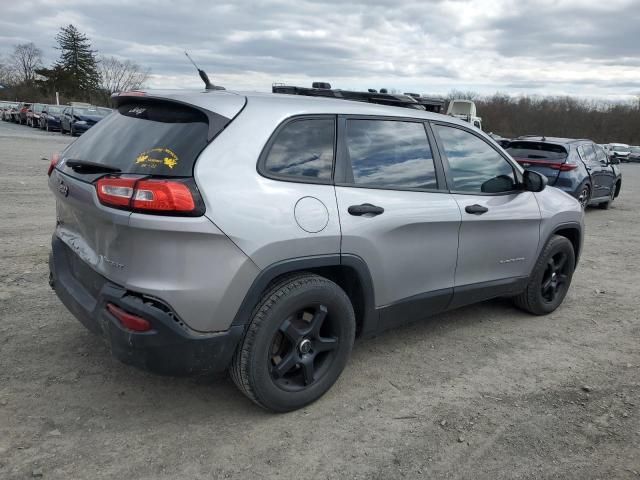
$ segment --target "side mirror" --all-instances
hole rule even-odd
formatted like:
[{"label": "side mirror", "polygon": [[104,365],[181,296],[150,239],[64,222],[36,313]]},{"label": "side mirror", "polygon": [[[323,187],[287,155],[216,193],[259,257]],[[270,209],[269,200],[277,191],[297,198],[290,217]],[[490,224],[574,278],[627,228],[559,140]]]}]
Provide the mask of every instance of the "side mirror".
[{"label": "side mirror", "polygon": [[609,158],[609,163],[613,165],[617,165],[620,164],[620,161],[618,157],[617,156],[613,156]]},{"label": "side mirror", "polygon": [[546,186],[548,182],[547,177],[537,172],[530,170],[525,170],[523,177],[523,186],[525,191],[535,192],[539,192],[543,190]]}]

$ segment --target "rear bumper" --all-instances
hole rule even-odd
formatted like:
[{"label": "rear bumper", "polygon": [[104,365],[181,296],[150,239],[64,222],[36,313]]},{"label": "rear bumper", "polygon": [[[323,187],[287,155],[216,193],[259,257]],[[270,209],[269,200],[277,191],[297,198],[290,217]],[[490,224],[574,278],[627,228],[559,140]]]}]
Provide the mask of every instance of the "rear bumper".
[{"label": "rear bumper", "polygon": [[[244,326],[233,326],[224,332],[202,334],[187,328],[170,309],[159,300],[144,298],[109,281],[93,270],[54,235],[49,263],[51,285],[62,302],[86,328],[97,334],[102,335],[110,346],[113,355],[122,362],[157,373],[179,375],[205,371],[218,372],[227,368],[244,331]],[[112,315],[106,309],[107,303],[111,303],[129,312],[147,319],[152,325],[152,330],[145,332],[135,332],[127,329]]]}]

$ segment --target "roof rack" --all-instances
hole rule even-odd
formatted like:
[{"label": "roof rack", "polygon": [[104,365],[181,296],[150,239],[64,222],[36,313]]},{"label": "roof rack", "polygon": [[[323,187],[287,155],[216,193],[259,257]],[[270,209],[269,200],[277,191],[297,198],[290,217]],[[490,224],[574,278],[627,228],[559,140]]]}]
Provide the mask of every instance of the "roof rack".
[{"label": "roof rack", "polygon": [[311,88],[306,87],[290,86],[280,83],[272,83],[272,93],[334,98],[371,103],[422,110],[438,113],[442,113],[444,106],[444,101],[439,99],[427,98],[415,93],[407,93],[403,94],[389,93],[387,89],[381,89],[378,91],[374,89],[370,89],[366,92],[332,89],[330,84],[325,82],[313,82]]}]

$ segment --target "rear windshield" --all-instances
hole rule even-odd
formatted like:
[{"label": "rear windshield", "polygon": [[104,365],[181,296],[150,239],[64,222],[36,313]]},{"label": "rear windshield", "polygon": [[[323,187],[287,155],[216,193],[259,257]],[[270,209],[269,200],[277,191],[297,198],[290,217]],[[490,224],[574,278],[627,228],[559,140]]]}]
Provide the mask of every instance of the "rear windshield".
[{"label": "rear windshield", "polygon": [[515,158],[524,159],[558,161],[566,159],[567,155],[566,149],[560,145],[551,144],[540,142],[512,141],[507,149],[510,155]]},{"label": "rear windshield", "polygon": [[146,174],[162,176],[191,176],[196,159],[207,144],[208,126],[207,116],[200,111],[177,104],[167,102],[157,103],[129,103],[120,107],[85,133],[64,152],[64,159],[82,160],[120,169],[124,173]]}]

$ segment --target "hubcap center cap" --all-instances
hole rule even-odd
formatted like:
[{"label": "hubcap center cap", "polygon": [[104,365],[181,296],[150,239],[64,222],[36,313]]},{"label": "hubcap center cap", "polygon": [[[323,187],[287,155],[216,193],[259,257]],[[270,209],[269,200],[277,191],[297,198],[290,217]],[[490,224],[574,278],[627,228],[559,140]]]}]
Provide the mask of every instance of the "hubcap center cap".
[{"label": "hubcap center cap", "polygon": [[306,354],[310,353],[312,347],[312,343],[309,339],[305,339],[300,342],[298,348],[301,354]]}]

